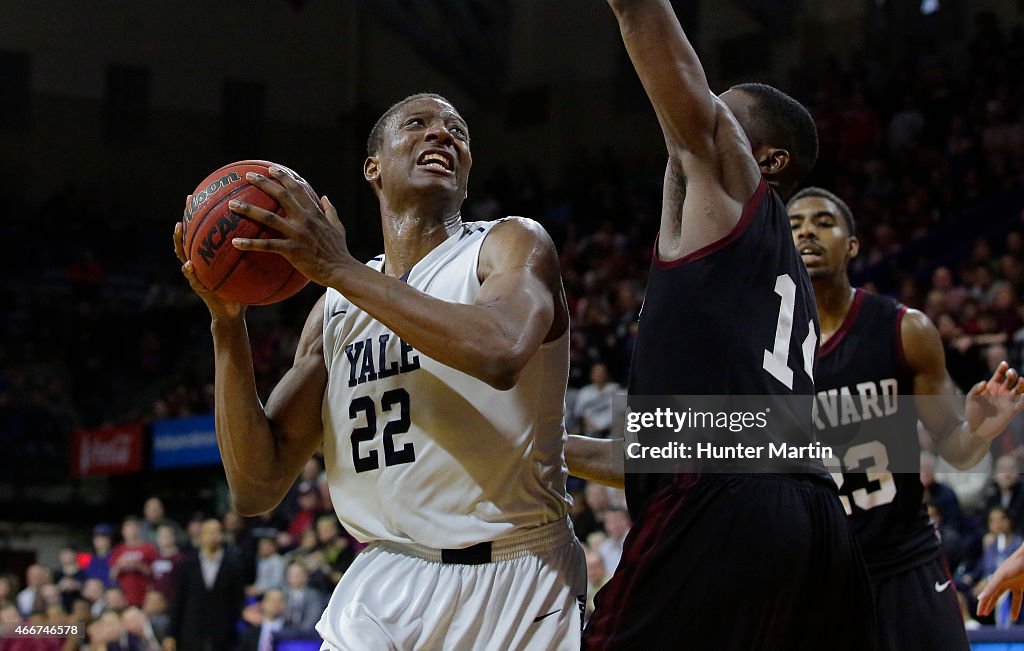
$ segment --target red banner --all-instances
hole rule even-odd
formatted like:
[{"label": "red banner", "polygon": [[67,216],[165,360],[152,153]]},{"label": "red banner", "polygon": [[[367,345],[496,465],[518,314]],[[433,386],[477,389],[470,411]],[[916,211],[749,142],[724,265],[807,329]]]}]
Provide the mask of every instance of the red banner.
[{"label": "red banner", "polygon": [[119,426],[106,427],[87,430],[75,430],[72,445],[71,475],[79,477],[130,473],[142,471],[143,424],[138,423]]}]

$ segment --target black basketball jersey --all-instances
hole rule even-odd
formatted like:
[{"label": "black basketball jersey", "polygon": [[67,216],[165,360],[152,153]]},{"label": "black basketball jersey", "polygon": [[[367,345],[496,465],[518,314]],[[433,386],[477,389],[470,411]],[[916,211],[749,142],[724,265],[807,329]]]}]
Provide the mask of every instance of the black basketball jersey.
[{"label": "black basketball jersey", "polygon": [[[913,395],[913,379],[903,356],[900,328],[906,308],[892,299],[857,290],[845,320],[837,331],[821,348],[817,369],[814,419],[820,442],[833,447],[843,472],[834,476],[840,483],[841,500],[851,517],[871,576],[876,578],[914,567],[935,558],[939,551],[939,541],[922,502],[923,490],[918,474],[889,472],[889,467],[917,467],[920,453],[917,430],[918,417],[912,399],[895,400]],[[878,396],[879,409],[858,408],[853,415],[860,423],[843,425],[841,401],[844,395],[864,396]],[[855,426],[863,433],[851,440],[849,433]]]},{"label": "black basketball jersey", "polygon": [[[774,413],[770,427],[758,432],[761,444],[809,445],[815,441],[810,411],[816,346],[819,332],[812,285],[794,244],[784,203],[763,179],[731,232],[724,238],[675,261],[661,261],[655,252],[631,363],[628,390],[630,396],[771,396],[806,395],[799,408],[792,401],[781,403],[783,413]],[[678,474],[626,473],[627,502],[634,518],[638,517],[651,495],[661,487],[681,478]],[[794,470],[828,478],[821,460],[804,459],[792,464]]]}]

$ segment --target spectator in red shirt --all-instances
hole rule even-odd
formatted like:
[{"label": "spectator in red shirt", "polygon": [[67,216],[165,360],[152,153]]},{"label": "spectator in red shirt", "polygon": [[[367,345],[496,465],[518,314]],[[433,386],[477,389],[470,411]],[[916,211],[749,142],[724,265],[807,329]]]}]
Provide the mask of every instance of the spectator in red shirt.
[{"label": "spectator in red shirt", "polygon": [[178,568],[187,556],[177,547],[176,534],[174,527],[167,525],[161,525],[157,528],[155,538],[158,550],[158,558],[152,562],[151,568],[152,572],[152,586],[166,598],[168,602],[173,601],[176,576]]},{"label": "spectator in red shirt", "polygon": [[288,528],[288,532],[293,540],[300,540],[304,532],[311,527],[319,512],[320,506],[320,496],[315,486],[310,482],[302,481],[298,488],[298,500],[299,510],[293,518]]},{"label": "spectator in red shirt", "polygon": [[151,576],[151,565],[159,556],[156,547],[149,543],[142,542],[140,525],[136,517],[125,518],[122,528],[123,542],[115,547],[110,559],[111,576],[119,585],[128,604],[141,607]]}]

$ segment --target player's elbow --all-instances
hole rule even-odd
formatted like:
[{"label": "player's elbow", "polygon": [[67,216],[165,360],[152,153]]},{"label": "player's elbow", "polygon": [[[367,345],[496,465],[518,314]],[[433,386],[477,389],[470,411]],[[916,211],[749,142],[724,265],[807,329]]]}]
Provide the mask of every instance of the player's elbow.
[{"label": "player's elbow", "polygon": [[283,494],[276,490],[268,490],[266,486],[242,490],[231,488],[231,498],[234,510],[243,517],[255,517],[271,511],[279,505],[283,498]]},{"label": "player's elbow", "polygon": [[235,496],[232,501],[234,510],[242,517],[254,517],[262,515],[272,510],[276,505],[268,501],[253,499],[248,497],[242,498]]},{"label": "player's elbow", "polygon": [[483,381],[493,388],[500,391],[507,391],[513,388],[518,381],[520,369],[511,364],[506,362],[495,361],[487,365],[489,366],[484,375]]},{"label": "player's elbow", "polygon": [[512,389],[518,381],[521,372],[527,360],[520,354],[508,347],[495,349],[487,355],[482,378],[489,386],[500,391],[506,391]]}]

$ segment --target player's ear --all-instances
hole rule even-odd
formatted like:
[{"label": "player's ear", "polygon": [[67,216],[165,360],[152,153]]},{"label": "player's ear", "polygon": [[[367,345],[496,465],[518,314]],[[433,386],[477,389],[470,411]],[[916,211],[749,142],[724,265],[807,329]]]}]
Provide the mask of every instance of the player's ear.
[{"label": "player's ear", "polygon": [[777,175],[783,171],[787,166],[790,160],[790,155],[788,151],[784,149],[780,149],[764,147],[759,149],[755,157],[763,175]]},{"label": "player's ear", "polygon": [[855,258],[859,252],[860,244],[859,239],[855,236],[851,236],[848,241],[848,258],[851,259]]},{"label": "player's ear", "polygon": [[379,180],[380,172],[379,164],[376,157],[371,156],[365,159],[364,164],[364,177],[369,183],[374,184]]}]

